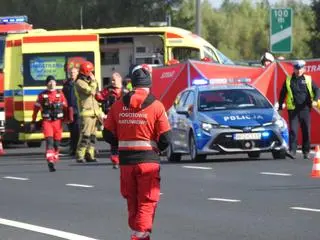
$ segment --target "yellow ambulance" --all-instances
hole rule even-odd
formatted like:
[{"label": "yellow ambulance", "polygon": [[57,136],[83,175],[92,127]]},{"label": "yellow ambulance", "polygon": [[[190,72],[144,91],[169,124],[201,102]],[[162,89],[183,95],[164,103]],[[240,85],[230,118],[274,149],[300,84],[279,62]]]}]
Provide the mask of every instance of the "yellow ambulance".
[{"label": "yellow ambulance", "polygon": [[[9,34],[5,40],[4,77],[4,93],[6,124],[4,138],[4,142],[26,142],[31,147],[40,146],[43,136],[39,127],[37,132],[30,132],[30,125],[34,103],[38,94],[45,89],[45,80],[48,75],[54,75],[60,85],[67,77],[66,66],[71,66],[84,60],[88,60],[94,63],[96,78],[101,80],[99,84],[101,86],[108,81],[113,71],[119,72],[122,76],[126,75],[131,64],[139,64],[144,63],[156,66],[161,66],[174,59],[180,61],[191,59],[199,60],[206,57],[223,64],[233,64],[230,60],[205,40],[183,29],[172,27],[124,27],[120,28],[46,31],[41,29],[31,30],[27,33],[17,34]],[[65,130],[63,137],[68,139],[69,133]]]}]

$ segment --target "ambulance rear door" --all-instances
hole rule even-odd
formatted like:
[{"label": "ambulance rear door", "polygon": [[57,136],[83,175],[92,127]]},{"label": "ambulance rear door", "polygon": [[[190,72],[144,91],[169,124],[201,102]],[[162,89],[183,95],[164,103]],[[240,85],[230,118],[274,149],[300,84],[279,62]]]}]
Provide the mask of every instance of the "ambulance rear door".
[{"label": "ambulance rear door", "polygon": [[[100,60],[99,41],[98,35],[80,31],[72,32],[68,31],[57,31],[57,36],[50,32],[46,35],[41,35],[27,36],[23,38],[22,43],[23,75],[23,82],[21,88],[23,92],[23,117],[22,121],[28,123],[32,120],[32,110],[38,94],[47,88],[45,82],[47,76],[51,75],[56,78],[58,88],[62,88],[63,83],[68,77],[68,70],[73,67],[77,67],[78,68],[83,61],[89,61],[95,64],[95,74],[101,87],[101,80]],[[21,138],[28,140],[36,140],[44,137],[43,136],[28,133],[28,128],[26,127],[25,132],[21,134]]]}]

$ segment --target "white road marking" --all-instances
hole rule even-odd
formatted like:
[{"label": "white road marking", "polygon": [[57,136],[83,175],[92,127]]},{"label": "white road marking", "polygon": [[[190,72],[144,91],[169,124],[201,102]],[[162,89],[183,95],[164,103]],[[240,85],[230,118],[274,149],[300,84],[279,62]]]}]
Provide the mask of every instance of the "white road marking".
[{"label": "white road marking", "polygon": [[95,186],[89,185],[84,185],[78,184],[74,184],[68,183],[70,184],[66,184],[66,186],[80,187],[85,188],[92,188]]},{"label": "white road marking", "polygon": [[4,225],[18,228],[27,230],[44,234],[61,238],[65,239],[74,240],[99,240],[97,239],[91,238],[84,236],[76,234],[66,232],[58,230],[48,228],[34,225],[29,224],[11,220],[5,219],[0,218],[0,224]]},{"label": "white road marking", "polygon": [[160,195],[163,195],[163,193],[160,193]]},{"label": "white road marking", "polygon": [[208,200],[212,201],[216,201],[229,202],[233,202],[233,203],[237,202],[241,202],[241,200],[233,199],[218,198],[208,198]]},{"label": "white road marking", "polygon": [[196,169],[207,170],[211,170],[212,168],[211,167],[207,167],[193,166],[182,166],[183,168],[192,169]]},{"label": "white road marking", "polygon": [[6,179],[17,180],[26,181],[30,179],[26,178],[23,178],[17,177],[7,176],[2,178]]},{"label": "white road marking", "polygon": [[291,207],[291,209],[296,210],[307,211],[316,212],[320,212],[320,209],[305,208],[301,207]]},{"label": "white road marking", "polygon": [[281,176],[292,176],[292,174],[287,173],[283,173],[269,172],[260,172],[260,174],[265,175]]}]

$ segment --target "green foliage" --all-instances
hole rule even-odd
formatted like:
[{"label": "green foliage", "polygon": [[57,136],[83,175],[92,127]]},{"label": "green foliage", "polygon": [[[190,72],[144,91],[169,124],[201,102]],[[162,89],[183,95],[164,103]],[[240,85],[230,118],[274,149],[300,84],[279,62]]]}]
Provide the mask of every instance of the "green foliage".
[{"label": "green foliage", "polygon": [[311,26],[311,23],[309,29],[311,32],[311,37],[308,42],[310,45],[311,50],[312,48],[312,56],[315,58],[319,58],[320,54],[320,1],[318,0],[313,0],[312,5],[313,6],[311,6],[314,13],[315,14],[311,16],[312,20],[309,22],[313,23]]},{"label": "green foliage", "polygon": [[[293,50],[291,54],[281,54],[287,58],[309,58],[316,48],[311,46],[309,42],[313,37],[309,28],[314,23],[313,12],[320,14],[320,7],[311,9],[312,8],[298,0],[283,0],[278,2],[276,6],[270,6],[268,0],[253,1],[247,0],[238,1],[228,0],[224,0],[219,9],[214,9],[207,0],[202,1],[202,36],[226,55],[232,59],[239,60],[250,60],[259,59],[263,52],[269,49],[269,19],[270,7],[289,7],[293,8],[294,17],[293,28]],[[195,0],[184,0],[180,10],[175,16],[174,23],[178,26],[194,31],[194,18],[195,10],[192,4]],[[320,50],[320,36],[319,32],[320,28],[320,16],[318,18],[318,27],[313,34],[318,36],[319,42],[314,44]]]}]

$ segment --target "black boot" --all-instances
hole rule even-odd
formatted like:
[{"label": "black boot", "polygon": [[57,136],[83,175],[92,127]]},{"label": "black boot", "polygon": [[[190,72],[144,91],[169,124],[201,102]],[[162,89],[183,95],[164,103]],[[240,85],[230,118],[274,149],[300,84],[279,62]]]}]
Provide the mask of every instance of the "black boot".
[{"label": "black boot", "polygon": [[49,161],[48,166],[50,172],[55,172],[56,170],[53,163],[51,161],[50,163]]}]

